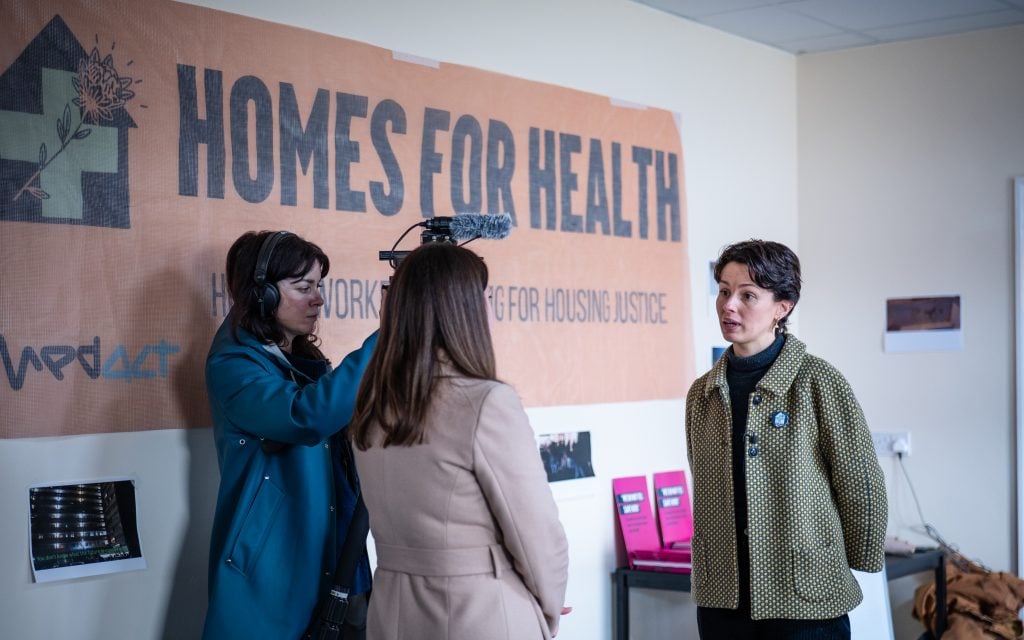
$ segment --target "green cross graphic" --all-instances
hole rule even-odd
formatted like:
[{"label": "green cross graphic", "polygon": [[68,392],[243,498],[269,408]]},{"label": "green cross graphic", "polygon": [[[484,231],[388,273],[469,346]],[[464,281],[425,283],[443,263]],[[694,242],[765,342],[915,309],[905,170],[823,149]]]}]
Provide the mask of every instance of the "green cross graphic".
[{"label": "green cross graphic", "polygon": [[[43,115],[0,110],[0,158],[38,163],[41,143],[46,143],[49,158],[53,158],[62,147],[55,122],[62,117],[66,105],[70,105],[72,117],[67,146],[63,151],[37,178],[39,186],[51,196],[42,201],[42,216],[49,218],[82,219],[83,215],[81,178],[83,171],[116,173],[118,169],[118,132],[116,128],[87,123],[82,125],[82,129],[88,128],[92,130],[87,138],[69,140],[81,120],[80,109],[71,102],[77,96],[72,81],[74,73],[44,68],[40,70],[42,75]],[[20,198],[35,197],[25,191]]]}]

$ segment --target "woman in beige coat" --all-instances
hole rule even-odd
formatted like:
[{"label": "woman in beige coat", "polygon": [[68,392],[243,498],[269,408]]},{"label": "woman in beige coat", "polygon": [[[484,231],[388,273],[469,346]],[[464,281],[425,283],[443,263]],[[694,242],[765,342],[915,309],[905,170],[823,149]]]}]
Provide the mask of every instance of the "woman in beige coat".
[{"label": "woman in beige coat", "polygon": [[555,637],[562,612],[568,572],[567,543],[526,414],[515,391],[496,380],[485,293],[488,268],[472,251],[445,243],[429,243],[413,251],[399,264],[383,307],[379,341],[360,386],[351,432],[355,445],[355,455],[378,557],[369,612],[368,640],[533,640]]}]

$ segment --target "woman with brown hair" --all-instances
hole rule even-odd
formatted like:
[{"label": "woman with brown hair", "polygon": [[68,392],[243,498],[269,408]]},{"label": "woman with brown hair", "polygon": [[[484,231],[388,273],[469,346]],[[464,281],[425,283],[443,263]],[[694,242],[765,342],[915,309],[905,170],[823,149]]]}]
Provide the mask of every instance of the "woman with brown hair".
[{"label": "woman with brown hair", "polygon": [[430,638],[467,639],[493,638],[534,639],[554,637],[563,608],[568,568],[567,543],[525,411],[514,389],[497,381],[485,294],[488,272],[483,260],[467,249],[445,243],[428,243],[414,250],[398,267],[383,305],[379,341],[360,386],[351,432],[378,558],[367,628],[369,640]]},{"label": "woman with brown hair", "polygon": [[807,352],[805,344],[787,331],[788,320],[802,293],[799,258],[784,244],[751,239],[725,247],[713,270],[719,289],[716,305],[722,337],[732,344],[711,370],[692,384],[686,403],[686,433],[694,496],[693,589],[700,637],[704,640],[850,640],[849,613],[863,598],[851,569],[875,573],[883,568],[883,543],[888,515],[884,479],[861,408],[848,382],[834,366]]},{"label": "woman with brown hair", "polygon": [[[208,602],[203,638],[209,640],[244,638],[298,638],[307,627],[318,599],[331,585],[337,557],[344,545],[357,502],[358,481],[352,468],[349,442],[343,429],[351,418],[358,382],[376,342],[374,334],[334,368],[320,349],[316,328],[322,305],[321,283],[331,264],[321,247],[286,230],[243,233],[228,250],[226,262],[227,281],[233,307],[212,341],[205,371],[220,473],[220,482],[210,544]],[[369,564],[364,551],[351,582],[350,603],[341,638],[363,639],[367,596],[371,587]]]}]

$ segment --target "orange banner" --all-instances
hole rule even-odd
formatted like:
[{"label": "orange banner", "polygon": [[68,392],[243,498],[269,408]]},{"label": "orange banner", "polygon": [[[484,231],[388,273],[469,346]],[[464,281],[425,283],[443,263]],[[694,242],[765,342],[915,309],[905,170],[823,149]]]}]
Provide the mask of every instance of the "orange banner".
[{"label": "orange banner", "polygon": [[[587,404],[682,397],[693,375],[682,148],[674,116],[667,111],[616,103],[608,98],[461,66],[418,59],[353,41],[188,5],[166,2],[39,2],[0,6],[5,35],[0,45],[0,359],[0,438],[187,427],[209,424],[202,367],[212,333],[228,311],[222,262],[230,243],[245,230],[288,229],[320,244],[332,259],[319,331],[329,356],[336,362],[379,324],[380,288],[391,268],[377,258],[410,226],[432,216],[508,212],[515,224],[508,238],[470,244],[490,264],[499,375],[518,389],[528,406]],[[414,248],[419,233],[411,233],[399,248]]]}]

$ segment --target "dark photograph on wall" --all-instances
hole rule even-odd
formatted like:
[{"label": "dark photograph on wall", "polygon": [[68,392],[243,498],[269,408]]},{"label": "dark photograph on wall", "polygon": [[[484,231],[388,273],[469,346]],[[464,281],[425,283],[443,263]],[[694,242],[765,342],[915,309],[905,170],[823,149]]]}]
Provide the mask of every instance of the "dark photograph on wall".
[{"label": "dark photograph on wall", "polygon": [[128,478],[92,483],[37,486],[29,488],[30,542],[33,571],[38,582],[125,571],[145,568],[138,532],[134,482]]},{"label": "dark photograph on wall", "polygon": [[549,482],[554,482],[591,477],[595,476],[591,454],[591,435],[588,431],[541,435],[537,437],[541,460]]},{"label": "dark photograph on wall", "polygon": [[910,331],[947,330],[961,328],[960,306],[960,296],[943,296],[939,297],[923,297],[892,299],[886,300],[886,316],[887,332]]}]

